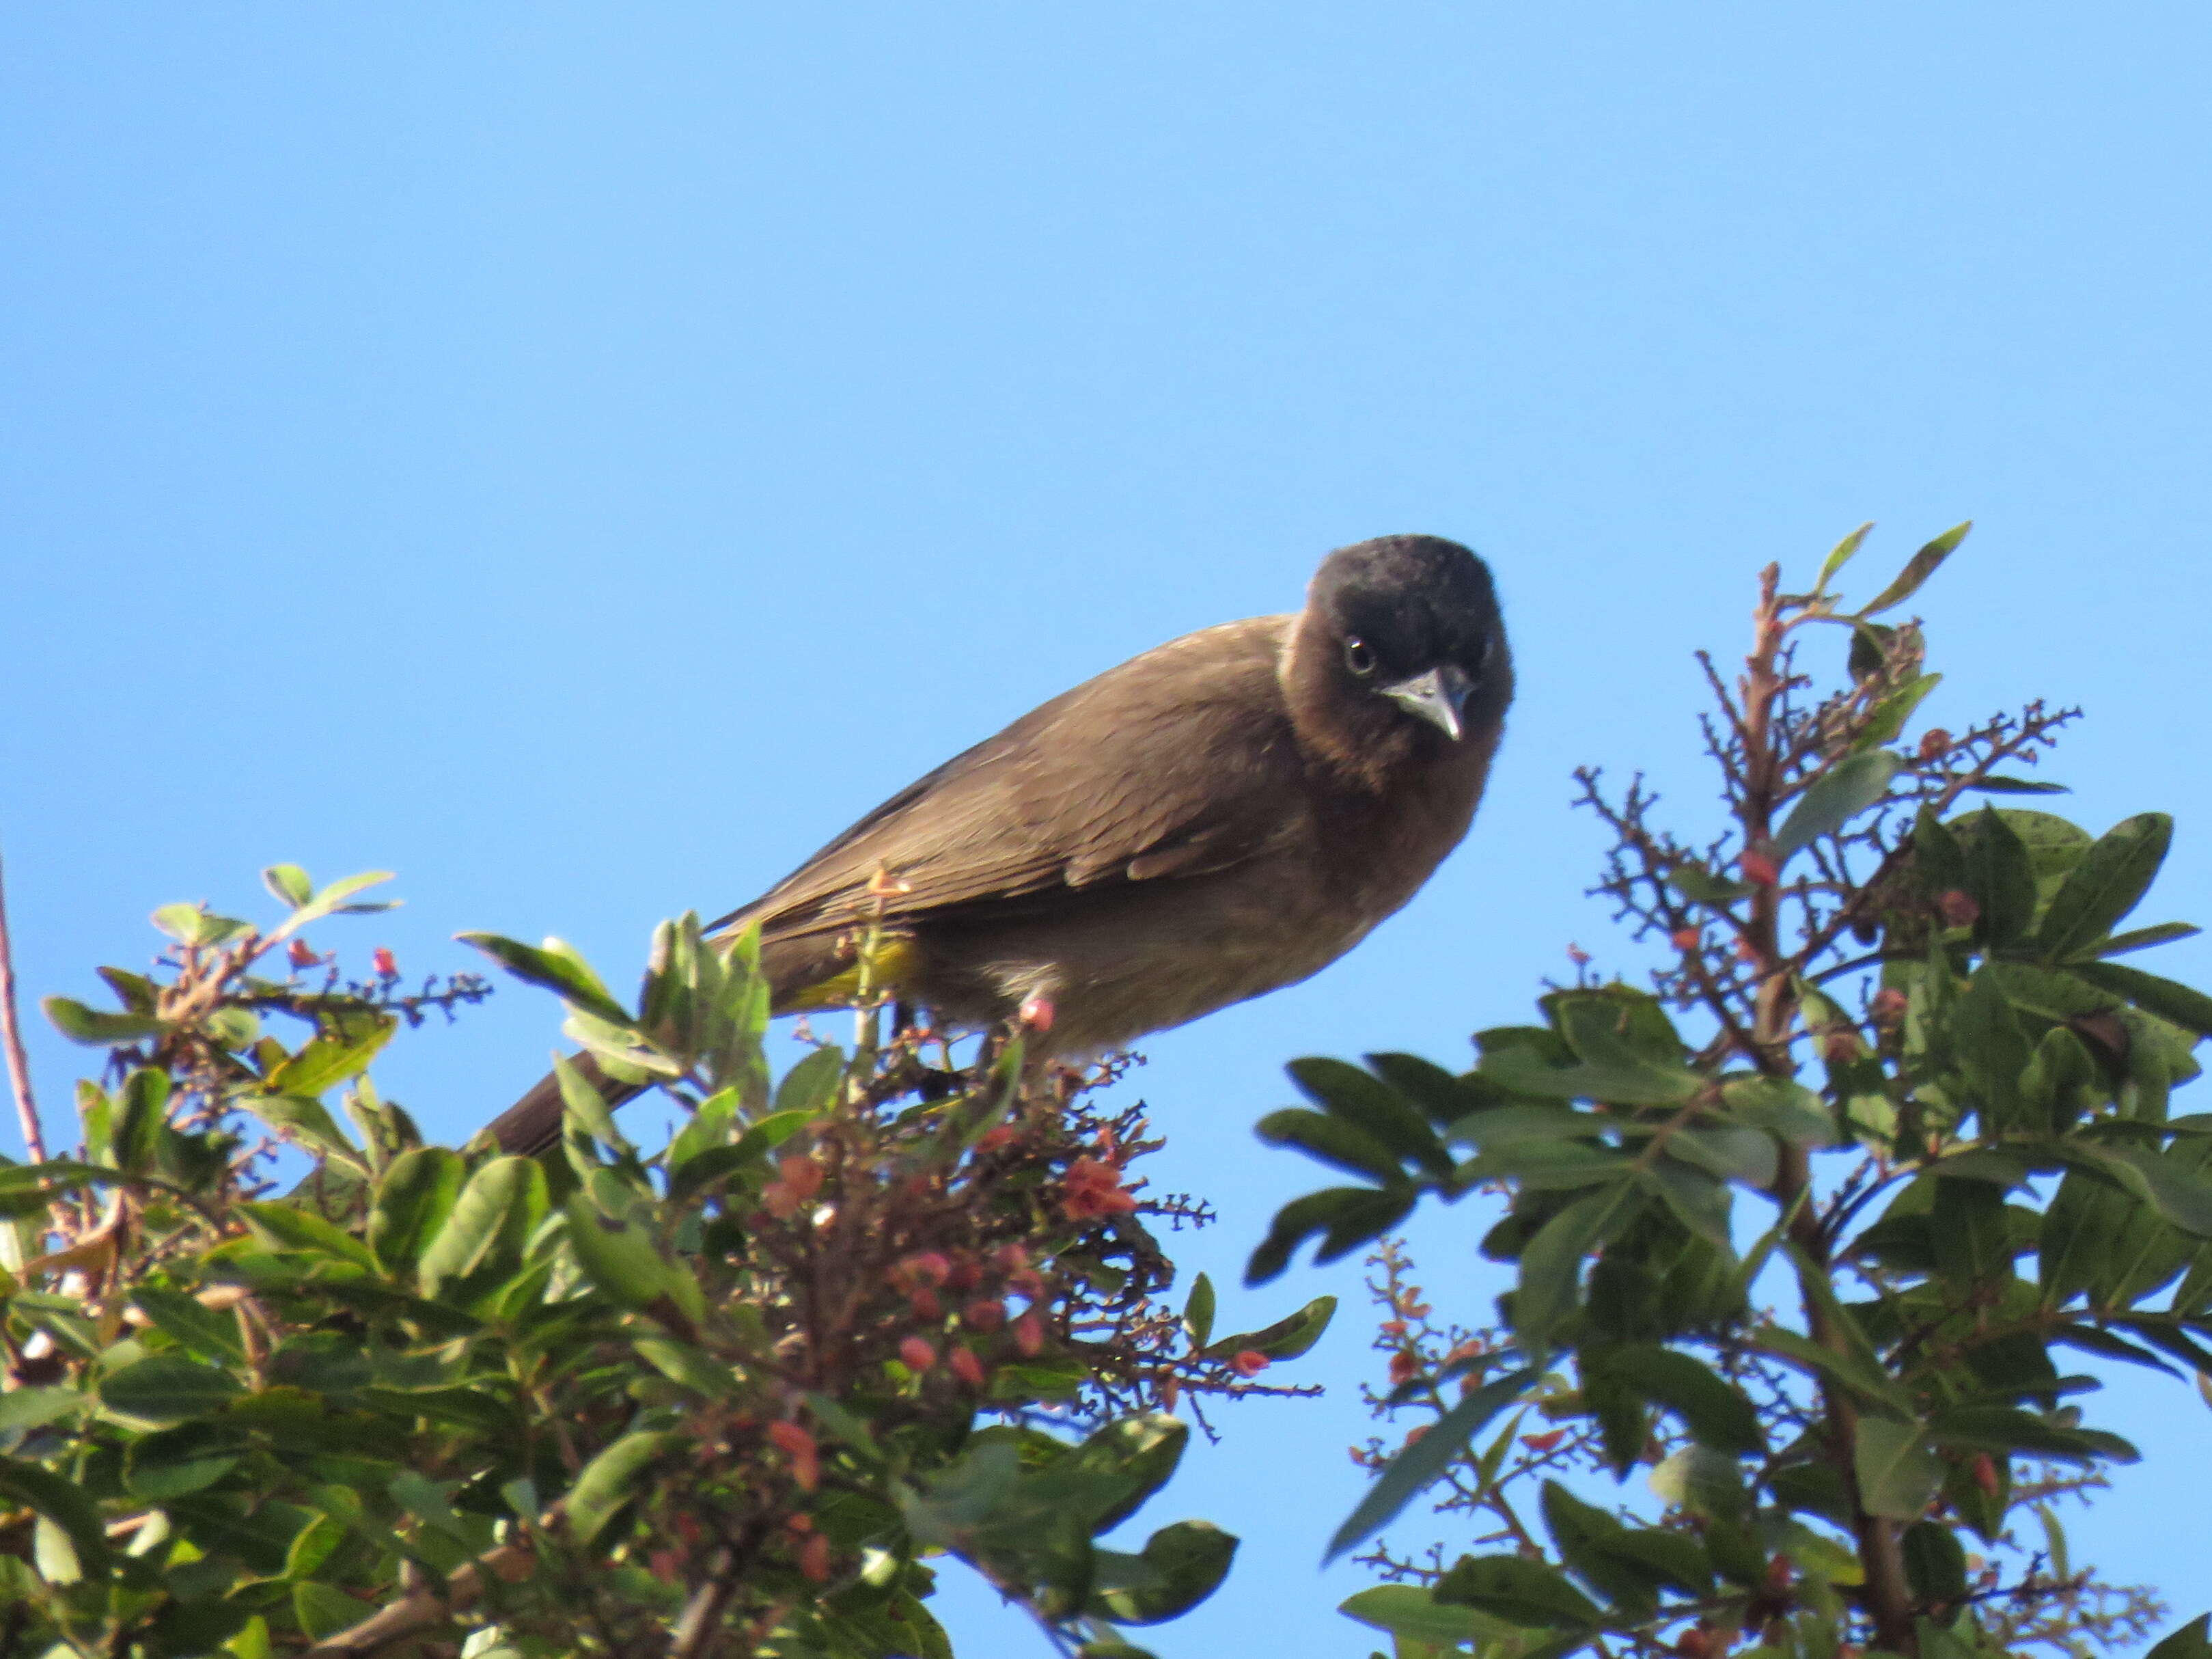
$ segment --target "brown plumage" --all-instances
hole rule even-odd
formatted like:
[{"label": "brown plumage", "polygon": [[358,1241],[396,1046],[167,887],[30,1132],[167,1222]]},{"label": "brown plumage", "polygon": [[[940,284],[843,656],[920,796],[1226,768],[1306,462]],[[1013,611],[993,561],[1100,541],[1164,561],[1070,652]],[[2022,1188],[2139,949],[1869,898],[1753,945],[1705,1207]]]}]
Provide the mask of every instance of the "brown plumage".
[{"label": "brown plumage", "polygon": [[[722,933],[758,921],[775,1007],[786,1012],[852,964],[854,935],[879,902],[885,933],[909,944],[896,990],[956,1027],[1011,1019],[1031,998],[1051,1005],[1050,1029],[1032,1035],[1031,1052],[1091,1054],[1310,976],[1409,900],[1470,824],[1513,691],[1510,659],[1487,569],[1468,549],[1437,538],[1397,535],[1339,549],[1319,568],[1304,611],[1211,627],[1151,650],[1053,699],[887,800],[762,896],[714,924]],[[560,1097],[549,1077],[490,1127],[508,1150],[537,1151],[558,1138]],[[868,890],[880,870],[897,885],[887,899]]]}]

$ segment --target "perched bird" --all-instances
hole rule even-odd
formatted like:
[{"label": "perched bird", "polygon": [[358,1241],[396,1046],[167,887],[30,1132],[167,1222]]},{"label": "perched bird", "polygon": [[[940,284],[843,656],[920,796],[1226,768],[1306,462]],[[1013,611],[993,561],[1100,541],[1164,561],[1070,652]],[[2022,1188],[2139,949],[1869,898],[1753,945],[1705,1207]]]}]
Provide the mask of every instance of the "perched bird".
[{"label": "perched bird", "polygon": [[[1168,641],[1055,697],[885,801],[757,900],[713,924],[723,934],[757,921],[776,1012],[833,1006],[852,996],[857,937],[880,908],[875,981],[955,1028],[1025,1018],[1031,1054],[1093,1054],[1305,978],[1340,956],[1412,896],[1470,826],[1513,691],[1510,654],[1487,568],[1466,547],[1434,537],[1399,534],[1338,549],[1320,565],[1302,611],[1225,623]],[[536,1152],[556,1142],[562,1113],[556,1084],[548,1077],[490,1127],[507,1151]]]}]

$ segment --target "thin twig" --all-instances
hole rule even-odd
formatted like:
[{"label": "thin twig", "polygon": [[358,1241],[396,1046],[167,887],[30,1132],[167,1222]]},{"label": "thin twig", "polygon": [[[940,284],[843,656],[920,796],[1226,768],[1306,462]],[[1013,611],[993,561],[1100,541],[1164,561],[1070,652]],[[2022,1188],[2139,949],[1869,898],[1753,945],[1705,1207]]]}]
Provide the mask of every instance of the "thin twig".
[{"label": "thin twig", "polygon": [[4,1043],[11,1089],[27,1155],[33,1163],[45,1163],[49,1158],[33,1096],[27,1058],[21,1036],[16,989],[4,898],[4,874],[0,874],[0,1043]]}]

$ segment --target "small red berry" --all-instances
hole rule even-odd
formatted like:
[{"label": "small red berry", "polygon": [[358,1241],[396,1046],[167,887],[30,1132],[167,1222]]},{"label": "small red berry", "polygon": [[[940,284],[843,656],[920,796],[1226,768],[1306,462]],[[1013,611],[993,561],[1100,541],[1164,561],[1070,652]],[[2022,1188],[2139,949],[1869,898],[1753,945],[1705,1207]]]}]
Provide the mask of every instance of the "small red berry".
[{"label": "small red berry", "polygon": [[938,1357],[935,1346],[921,1336],[908,1336],[899,1345],[899,1356],[909,1370],[918,1374],[928,1371],[935,1364]]},{"label": "small red berry", "polygon": [[1033,1311],[1023,1315],[1014,1322],[1012,1328],[1016,1349],[1024,1357],[1034,1357],[1042,1350],[1044,1336],[1042,1322]]},{"label": "small red berry", "polygon": [[981,1390],[986,1383],[987,1375],[985,1369],[976,1354],[967,1347],[956,1346],[951,1352],[948,1361],[949,1368],[961,1382],[970,1389]]},{"label": "small red berry", "polygon": [[379,977],[389,981],[400,977],[393,953],[386,947],[378,946],[371,952],[373,969]]},{"label": "small red berry", "polygon": [[1942,893],[1936,900],[1937,908],[1947,926],[1954,927],[1969,927],[1978,920],[1981,913],[1979,905],[1970,895],[1961,890],[1953,889]]},{"label": "small red berry", "polygon": [[1267,1356],[1255,1350],[1246,1349],[1239,1352],[1230,1361],[1231,1368],[1240,1376],[1249,1378],[1255,1376],[1268,1368],[1270,1362]]},{"label": "small red berry", "polygon": [[1778,880],[1778,867],[1769,854],[1757,850],[1747,850],[1741,856],[1740,869],[1744,878],[1757,885],[1774,885]]}]

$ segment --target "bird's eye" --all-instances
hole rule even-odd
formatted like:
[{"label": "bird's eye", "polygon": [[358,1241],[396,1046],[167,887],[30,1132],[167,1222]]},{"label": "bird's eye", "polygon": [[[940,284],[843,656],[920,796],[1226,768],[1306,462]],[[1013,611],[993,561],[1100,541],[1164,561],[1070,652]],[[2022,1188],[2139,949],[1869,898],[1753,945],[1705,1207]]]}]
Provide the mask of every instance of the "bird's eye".
[{"label": "bird's eye", "polygon": [[1365,677],[1373,672],[1376,665],[1375,653],[1364,640],[1356,635],[1346,636],[1344,644],[1346,665],[1354,676]]}]

